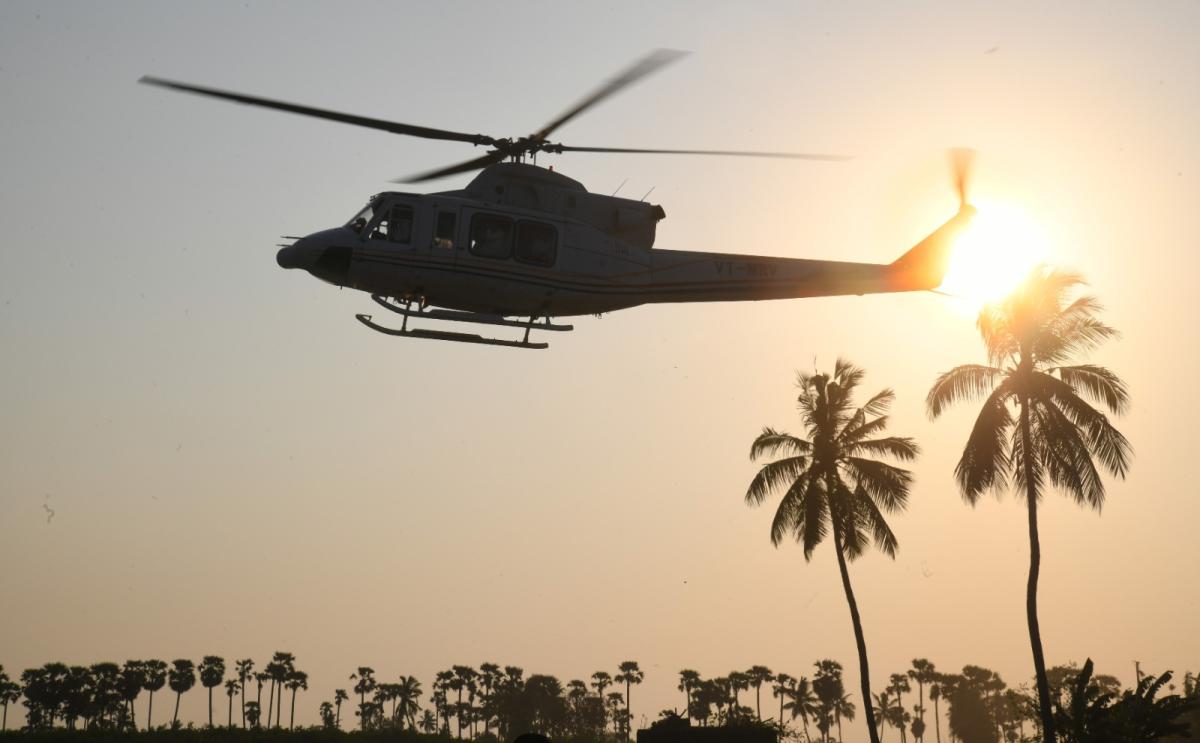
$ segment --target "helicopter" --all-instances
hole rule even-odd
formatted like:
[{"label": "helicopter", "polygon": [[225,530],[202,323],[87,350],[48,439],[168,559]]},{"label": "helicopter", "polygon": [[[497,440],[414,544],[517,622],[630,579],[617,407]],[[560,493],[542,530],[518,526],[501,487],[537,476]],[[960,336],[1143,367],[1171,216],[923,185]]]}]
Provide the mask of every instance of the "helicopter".
[{"label": "helicopter", "polygon": [[[834,161],[848,159],[839,155],[733,150],[656,149],[570,146],[547,139],[556,129],[608,97],[677,59],[683,52],[658,49],[611,78],[535,133],[520,138],[499,138],[371,118],[149,76],[139,82],[178,91],[421,138],[462,142],[490,148],[482,157],[394,181],[414,183],[480,170],[464,188],[433,193],[389,191],[377,194],[344,225],[301,236],[283,236],[295,242],[280,245],[276,261],[281,268],[303,270],[328,283],[367,292],[378,305],[401,316],[400,328],[379,324],[371,314],[359,313],[355,319],[373,330],[392,336],[532,349],[547,349],[548,343],[529,340],[531,330],[563,332],[574,329],[555,318],[605,313],[651,303],[743,301],[934,290],[941,284],[954,240],[976,214],[965,195],[966,160],[955,159],[960,208],[955,215],[889,265],[654,248],[656,226],[666,215],[659,204],[590,192],[578,181],[536,163],[537,154],[588,153],[678,154]],[[427,320],[525,329],[520,341],[408,325]]]}]

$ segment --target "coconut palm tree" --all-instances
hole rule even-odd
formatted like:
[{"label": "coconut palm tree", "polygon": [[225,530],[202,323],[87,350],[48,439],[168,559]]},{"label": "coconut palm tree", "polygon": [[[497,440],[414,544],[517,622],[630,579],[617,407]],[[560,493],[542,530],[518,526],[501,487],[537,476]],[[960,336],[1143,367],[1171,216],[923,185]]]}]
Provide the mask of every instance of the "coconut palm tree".
[{"label": "coconut palm tree", "polygon": [[145,680],[143,684],[143,689],[149,692],[146,730],[152,730],[152,717],[153,693],[162,689],[167,680],[168,666],[163,660],[148,660],[143,662],[143,668],[145,675]]},{"label": "coconut palm tree", "polygon": [[619,665],[618,674],[614,676],[614,681],[626,684],[625,700],[626,706],[626,727],[625,732],[627,741],[629,737],[632,718],[630,703],[630,686],[640,684],[644,678],[644,674],[640,669],[636,661],[624,661]]},{"label": "coconut palm tree", "polygon": [[362,730],[365,731],[368,719],[367,710],[367,704],[365,701],[365,695],[373,691],[377,687],[377,683],[374,678],[374,670],[369,667],[358,667],[356,673],[349,676],[350,680],[356,680],[354,691],[360,694],[360,721]]},{"label": "coconut palm tree", "polygon": [[[749,505],[761,505],[773,491],[784,491],[771,527],[771,540],[777,547],[790,532],[803,546],[805,559],[809,561],[816,546],[831,532],[856,639],[863,700],[872,700],[866,643],[858,608],[846,564],[866,551],[869,540],[890,557],[894,558],[898,544],[883,514],[904,509],[913,477],[909,471],[870,457],[883,455],[907,462],[916,457],[919,448],[911,439],[902,437],[871,438],[885,430],[888,418],[885,413],[895,397],[891,389],[883,389],[860,407],[854,407],[852,397],[865,372],[840,358],[832,373],[797,374],[798,404],[808,440],[768,428],[752,443],[751,460],[778,454],[783,457],[761,467],[744,496]],[[878,743],[876,723],[870,704],[865,705],[865,715],[871,743]]]},{"label": "coconut palm tree", "polygon": [[228,698],[228,720],[227,724],[230,729],[233,729],[232,716],[232,705],[234,696],[236,696],[241,688],[239,680],[235,678],[231,678],[224,684]]},{"label": "coconut palm tree", "polygon": [[410,728],[415,729],[416,725],[415,716],[419,708],[419,700],[422,693],[421,684],[415,676],[409,676],[401,675],[396,686],[396,698],[398,702],[396,714],[400,724],[400,730],[404,729],[404,720],[408,721]]},{"label": "coconut palm tree", "polygon": [[235,666],[241,694],[242,718],[242,728],[246,729],[245,700],[245,691],[247,682],[253,677],[254,660],[246,658],[236,661]]},{"label": "coconut palm tree", "polygon": [[306,672],[293,669],[289,672],[284,684],[291,692],[290,716],[289,721],[289,730],[294,730],[294,714],[296,694],[297,690],[308,690],[307,679],[308,677]]},{"label": "coconut palm tree", "polygon": [[731,709],[733,710],[733,715],[736,716],[740,707],[739,691],[750,689],[751,680],[748,674],[737,671],[733,671],[726,677],[729,682],[729,687],[733,696]]},{"label": "coconut palm tree", "polygon": [[944,675],[940,673],[936,673],[933,682],[931,683],[929,695],[935,706],[935,714],[934,718],[935,722],[936,743],[941,743],[940,732],[940,714],[939,701],[942,695],[942,680]]},{"label": "coconut palm tree", "polygon": [[808,729],[808,721],[818,713],[819,701],[813,691],[811,683],[807,677],[801,677],[797,679],[792,679],[792,685],[785,692],[789,699],[786,708],[790,710],[793,720],[799,717],[802,721],[804,733],[806,741],[811,741]]},{"label": "coconut palm tree", "polygon": [[891,723],[892,711],[897,702],[890,695],[889,691],[885,688],[884,690],[874,695],[873,705],[875,717],[878,721],[879,735],[881,742],[883,739],[882,733],[884,724]]},{"label": "coconut palm tree", "polygon": [[833,710],[835,717],[838,730],[838,739],[840,743],[844,740],[842,730],[842,718],[851,721],[855,719],[857,708],[851,699],[849,693],[844,693],[834,703]]},{"label": "coconut palm tree", "polygon": [[1026,613],[1036,677],[1043,740],[1047,743],[1055,742],[1055,727],[1037,612],[1037,592],[1041,555],[1036,506],[1046,486],[1058,487],[1078,503],[1099,510],[1105,501],[1105,488],[1097,466],[1122,479],[1130,468],[1131,444],[1092,403],[1097,403],[1113,414],[1122,414],[1128,407],[1128,392],[1125,383],[1106,367],[1071,363],[1118,333],[1097,318],[1101,306],[1092,296],[1074,296],[1084,283],[1081,275],[1041,266],[1032,271],[1023,285],[1006,299],[981,311],[977,323],[987,350],[987,365],[962,365],[940,375],[926,397],[928,416],[935,419],[953,402],[984,397],[984,402],[955,471],[961,495],[973,506],[989,488],[1000,492],[1012,484],[1026,503],[1029,529],[1030,561],[1026,597]]},{"label": "coconut palm tree", "polygon": [[191,689],[196,682],[195,667],[192,661],[185,659],[176,659],[168,673],[168,682],[170,689],[177,694],[172,726],[177,726],[179,705],[182,694]]},{"label": "coconut palm tree", "polygon": [[223,658],[216,656],[204,656],[198,668],[201,683],[208,691],[208,708],[209,728],[213,728],[212,715],[212,689],[221,684],[224,680],[225,666]]}]

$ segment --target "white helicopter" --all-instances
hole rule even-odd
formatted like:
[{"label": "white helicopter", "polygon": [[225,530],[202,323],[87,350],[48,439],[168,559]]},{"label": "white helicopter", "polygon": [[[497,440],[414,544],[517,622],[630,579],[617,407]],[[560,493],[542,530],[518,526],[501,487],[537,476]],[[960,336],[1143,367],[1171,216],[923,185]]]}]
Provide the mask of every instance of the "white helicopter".
[{"label": "white helicopter", "polygon": [[[277,252],[280,267],[302,269],[329,283],[369,292],[377,304],[404,317],[399,329],[380,325],[368,314],[355,315],[362,324],[387,335],[534,349],[548,348],[548,343],[529,341],[530,330],[569,331],[573,326],[553,323],[552,318],[603,313],[650,303],[760,300],[930,290],[941,285],[953,241],[976,213],[964,198],[966,159],[956,159],[960,209],[952,218],[890,265],[654,249],[656,223],[666,217],[661,205],[589,192],[580,183],[553,170],[525,162],[539,153],[588,152],[710,155],[835,160],[840,156],[769,152],[578,147],[547,141],[553,130],[619,90],[677,58],[680,52],[659,49],[613,78],[550,123],[527,138],[503,139],[374,119],[146,76],[139,82],[222,99],[418,137],[465,142],[492,148],[480,158],[397,181],[414,182],[483,169],[464,189],[427,194],[388,191],[377,195],[345,225],[296,238]],[[522,340],[509,340],[468,333],[409,327],[409,320],[437,320],[525,328]]]}]

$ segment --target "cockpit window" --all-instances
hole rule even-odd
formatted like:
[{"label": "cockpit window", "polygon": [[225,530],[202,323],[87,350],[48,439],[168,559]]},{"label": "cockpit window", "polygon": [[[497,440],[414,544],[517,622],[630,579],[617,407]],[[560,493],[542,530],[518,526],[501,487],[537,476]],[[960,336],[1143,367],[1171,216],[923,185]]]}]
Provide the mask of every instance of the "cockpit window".
[{"label": "cockpit window", "polygon": [[372,201],[351,219],[346,225],[356,233],[361,234],[371,222],[375,215],[376,201]]},{"label": "cockpit window", "polygon": [[472,216],[469,248],[471,253],[475,255],[490,258],[506,259],[510,257],[512,249],[511,235],[513,223],[510,218],[499,215],[483,213],[478,213]]},{"label": "cockpit window", "polygon": [[411,243],[414,210],[408,206],[395,205],[386,211],[383,217],[373,228],[371,234],[371,239],[386,240],[397,243],[406,244]]}]

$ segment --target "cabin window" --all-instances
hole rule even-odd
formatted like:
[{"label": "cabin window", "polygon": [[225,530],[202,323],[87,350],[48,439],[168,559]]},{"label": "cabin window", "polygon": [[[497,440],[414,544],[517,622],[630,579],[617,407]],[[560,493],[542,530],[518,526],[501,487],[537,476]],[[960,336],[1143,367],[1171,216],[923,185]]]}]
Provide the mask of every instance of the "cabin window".
[{"label": "cabin window", "polygon": [[375,210],[376,202],[372,201],[351,219],[347,226],[355,232],[361,235],[374,218],[376,213]]},{"label": "cabin window", "polygon": [[517,227],[515,246],[515,256],[518,261],[529,264],[549,267],[553,265],[556,259],[557,231],[554,226],[539,222],[522,220],[518,222]]},{"label": "cabin window", "polygon": [[482,213],[476,213],[471,219],[470,252],[475,255],[488,258],[505,259],[510,257],[512,250],[512,231],[513,223],[510,218],[498,215]]},{"label": "cabin window", "polygon": [[448,249],[453,249],[455,244],[455,239],[457,216],[455,212],[446,212],[442,211],[437,214],[436,228],[434,240],[434,247]]},{"label": "cabin window", "polygon": [[371,239],[386,240],[397,243],[406,244],[411,243],[413,220],[413,209],[408,206],[393,206],[384,216],[373,229],[371,235]]}]

